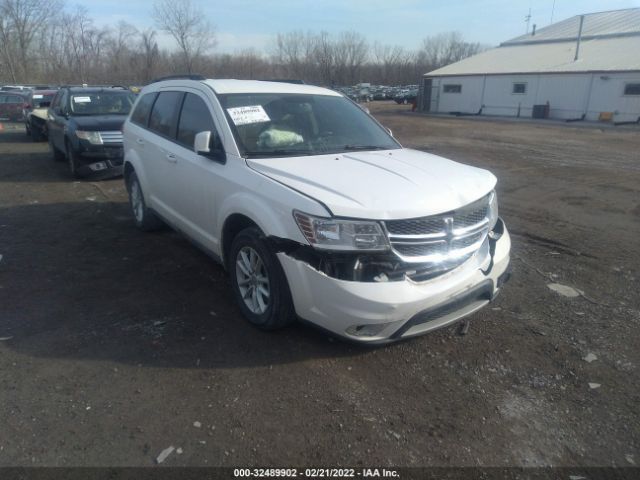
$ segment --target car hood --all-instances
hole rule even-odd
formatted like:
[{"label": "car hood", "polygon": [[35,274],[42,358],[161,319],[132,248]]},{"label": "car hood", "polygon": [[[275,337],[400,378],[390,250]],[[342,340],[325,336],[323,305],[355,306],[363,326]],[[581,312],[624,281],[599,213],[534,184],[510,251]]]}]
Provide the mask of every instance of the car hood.
[{"label": "car hood", "polygon": [[480,198],[492,190],[496,183],[496,177],[488,171],[459,163],[431,154],[409,149],[397,149],[384,151],[362,152],[312,156],[258,159],[247,159],[248,165],[255,170],[324,204],[334,216],[344,217],[377,219],[381,220],[420,217],[446,212],[466,205]]},{"label": "car hood", "polygon": [[79,130],[94,131],[114,131],[121,130],[123,124],[127,117],[126,115],[101,115],[97,116],[74,116],[73,119]]},{"label": "car hood", "polygon": [[40,118],[44,120],[47,120],[47,116],[48,110],[47,108],[35,108],[29,112],[29,115],[34,116]]}]

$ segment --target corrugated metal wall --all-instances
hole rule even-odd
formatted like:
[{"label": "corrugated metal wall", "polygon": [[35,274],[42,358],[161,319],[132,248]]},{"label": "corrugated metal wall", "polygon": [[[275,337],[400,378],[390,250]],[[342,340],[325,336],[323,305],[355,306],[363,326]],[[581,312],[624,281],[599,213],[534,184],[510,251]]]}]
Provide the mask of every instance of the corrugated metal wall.
[{"label": "corrugated metal wall", "polygon": [[[595,74],[589,73],[567,74],[499,75],[477,76],[433,77],[430,111],[436,113],[450,113],[454,112],[475,113],[482,107],[482,114],[489,115],[531,117],[533,106],[549,103],[550,109],[550,118],[563,119],[579,118],[585,113],[587,120],[598,121],[601,112],[614,112],[613,121],[636,121],[640,116],[640,96],[624,95],[625,83],[640,83],[640,72],[629,73]],[[445,93],[445,85],[461,85],[461,93]],[[525,93],[514,93],[514,83],[526,83]]]}]

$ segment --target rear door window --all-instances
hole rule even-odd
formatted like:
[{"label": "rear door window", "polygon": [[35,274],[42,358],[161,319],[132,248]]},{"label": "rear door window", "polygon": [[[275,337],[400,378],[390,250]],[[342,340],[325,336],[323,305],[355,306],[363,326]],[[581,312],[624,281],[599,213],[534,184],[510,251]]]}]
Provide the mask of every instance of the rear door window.
[{"label": "rear door window", "polygon": [[181,92],[160,92],[153,106],[149,121],[149,129],[163,136],[174,139],[179,108],[184,94]]}]

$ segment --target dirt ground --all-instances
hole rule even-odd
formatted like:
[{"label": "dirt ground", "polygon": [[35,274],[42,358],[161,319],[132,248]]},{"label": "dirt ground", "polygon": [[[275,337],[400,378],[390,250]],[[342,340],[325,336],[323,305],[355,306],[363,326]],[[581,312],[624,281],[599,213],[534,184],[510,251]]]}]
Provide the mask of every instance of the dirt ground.
[{"label": "dirt ground", "polygon": [[[163,448],[182,448],[168,457],[164,465],[215,466],[627,466],[640,465],[640,296],[640,130],[413,115],[405,105],[371,104],[372,112],[405,145],[492,170],[497,175],[501,214],[513,236],[513,276],[495,303],[472,316],[466,336],[457,325],[410,341],[374,349],[345,344],[302,324],[273,334],[257,331],[239,316],[223,269],[171,230],[147,235],[136,230],[128,210],[122,179],[71,181],[63,164],[53,162],[46,143],[30,143],[21,129],[4,128],[0,140],[0,466],[151,466]],[[570,286],[584,293],[571,299],[548,288],[552,282]]]}]

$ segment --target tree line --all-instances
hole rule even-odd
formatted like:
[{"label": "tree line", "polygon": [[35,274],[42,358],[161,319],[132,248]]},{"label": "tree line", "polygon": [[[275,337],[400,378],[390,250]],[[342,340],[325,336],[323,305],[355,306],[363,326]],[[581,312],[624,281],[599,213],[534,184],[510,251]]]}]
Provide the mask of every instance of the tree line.
[{"label": "tree line", "polygon": [[[362,34],[351,30],[339,33],[293,31],[274,35],[272,41],[261,50],[253,48],[240,50],[232,54],[216,52],[216,29],[192,0],[157,0],[151,12],[155,27],[142,30],[124,21],[111,26],[98,26],[86,9],[80,6],[68,10],[62,0],[0,0],[0,82],[13,84],[34,83],[56,84],[73,83],[142,85],[160,76],[182,73],[200,73],[208,77],[254,79],[293,78],[320,85],[352,85],[362,82],[387,85],[416,84],[424,73],[473,55],[485,49],[482,44],[466,42],[460,33],[452,32],[425,37],[418,49],[411,50],[401,46],[369,42]],[[175,42],[175,48],[159,48],[158,32],[167,33]]]}]

